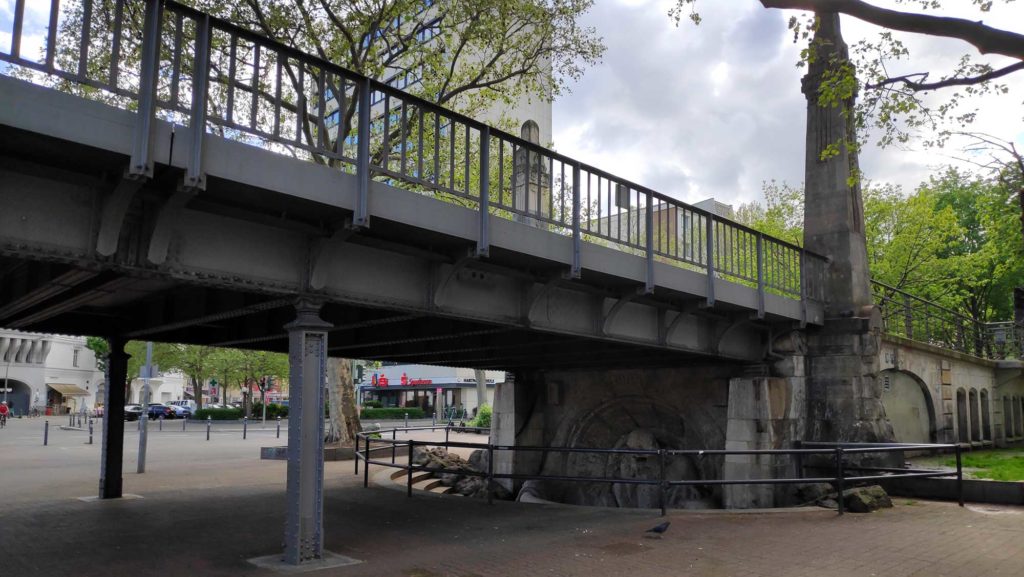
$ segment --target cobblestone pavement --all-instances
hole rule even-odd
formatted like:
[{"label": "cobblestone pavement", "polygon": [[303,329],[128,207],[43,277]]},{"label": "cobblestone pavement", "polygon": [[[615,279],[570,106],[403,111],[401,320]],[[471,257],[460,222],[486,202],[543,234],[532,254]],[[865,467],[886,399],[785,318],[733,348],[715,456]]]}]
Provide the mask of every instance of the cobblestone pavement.
[{"label": "cobblestone pavement", "polygon": [[[364,561],[358,565],[315,572],[309,575],[366,577],[603,576],[809,576],[966,576],[1024,576],[1024,508],[977,506],[896,499],[896,508],[871,514],[836,516],[834,512],[819,510],[756,513],[670,512],[671,527],[661,539],[644,538],[644,530],[662,521],[657,512],[485,502],[456,497],[420,494],[411,499],[386,481],[365,490],[349,462],[326,463],[326,543],[328,550]],[[74,497],[95,494],[99,446],[81,448],[82,437],[56,433],[49,447],[25,445],[27,427],[16,425],[0,432],[0,495],[14,494],[16,498],[0,497],[0,573],[4,576],[213,576],[274,575],[247,563],[247,559],[280,551],[284,513],[284,462],[258,461],[257,447],[271,440],[222,436],[207,442],[181,434],[151,437],[146,475],[136,475],[133,461],[125,466],[125,492],[142,494],[143,499],[85,503]],[[127,448],[137,439],[128,434]]]}]

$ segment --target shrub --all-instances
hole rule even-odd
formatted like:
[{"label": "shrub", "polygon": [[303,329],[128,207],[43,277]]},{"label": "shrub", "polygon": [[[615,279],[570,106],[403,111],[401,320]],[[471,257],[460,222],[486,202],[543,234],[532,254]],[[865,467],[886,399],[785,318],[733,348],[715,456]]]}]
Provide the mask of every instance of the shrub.
[{"label": "shrub", "polygon": [[360,415],[360,419],[403,419],[406,413],[412,419],[421,419],[425,417],[423,409],[416,407],[390,407],[388,408],[364,408]]},{"label": "shrub", "polygon": [[363,406],[365,408],[382,408],[382,405],[381,401],[373,400],[364,401]]},{"label": "shrub", "polygon": [[209,417],[213,420],[236,420],[242,418],[243,414],[241,409],[234,408],[208,409],[203,408],[196,411],[193,418],[201,420],[205,420]]},{"label": "shrub", "polygon": [[491,426],[492,414],[492,409],[490,405],[485,403],[478,408],[477,416],[471,421],[471,426],[483,428],[488,428]]},{"label": "shrub", "polygon": [[[275,419],[279,416],[282,418],[287,418],[289,413],[289,407],[275,403],[268,403],[267,408],[267,419]],[[258,402],[254,402],[252,410],[252,416],[257,419],[262,418],[262,403]]]}]

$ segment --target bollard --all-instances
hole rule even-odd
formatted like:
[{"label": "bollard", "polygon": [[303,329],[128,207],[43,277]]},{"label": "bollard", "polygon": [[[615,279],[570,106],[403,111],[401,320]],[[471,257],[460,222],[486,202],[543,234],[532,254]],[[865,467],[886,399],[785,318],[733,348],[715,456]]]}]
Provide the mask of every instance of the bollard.
[{"label": "bollard", "polygon": [[49,423],[47,419],[44,423],[44,446],[48,446],[48,441]]},{"label": "bollard", "polygon": [[208,415],[207,421],[206,436],[206,440],[209,441],[210,439],[210,432],[212,421],[212,417]]},{"label": "bollard", "polygon": [[248,419],[247,417],[243,417],[243,439],[244,441],[247,437],[247,425]]},{"label": "bollard", "polygon": [[409,416],[407,412],[404,415],[404,425],[407,430],[409,426]]},{"label": "bollard", "polygon": [[281,424],[281,416],[277,417],[276,438],[280,438]]},{"label": "bollard", "polygon": [[182,431],[184,432],[186,431],[186,427],[189,417],[188,418],[187,416],[182,419]]},{"label": "bollard", "polygon": [[93,424],[94,426],[93,419],[89,417],[88,421],[89,439],[88,444],[93,444],[93,433],[94,429]]},{"label": "bollard", "polygon": [[161,431],[162,431],[163,424],[164,420],[164,415],[161,415],[159,418],[159,425],[158,430]]},{"label": "bollard", "polygon": [[432,414],[432,427],[436,427],[436,410],[434,414]]},{"label": "bollard", "polygon": [[141,431],[142,420],[142,416],[140,416],[137,421],[137,431]]}]

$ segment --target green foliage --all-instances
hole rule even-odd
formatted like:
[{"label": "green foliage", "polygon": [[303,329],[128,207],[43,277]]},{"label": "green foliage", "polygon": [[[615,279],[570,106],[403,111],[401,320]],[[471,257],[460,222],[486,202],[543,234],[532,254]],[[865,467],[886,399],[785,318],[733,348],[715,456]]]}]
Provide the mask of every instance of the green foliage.
[{"label": "green foliage", "polygon": [[[266,419],[275,419],[280,416],[282,418],[288,418],[289,407],[287,406],[275,403],[268,403],[267,406]],[[262,418],[263,414],[263,404],[259,401],[253,403],[252,412],[253,418]]]},{"label": "green foliage", "polygon": [[86,347],[94,352],[96,360],[97,369],[101,371],[105,371],[106,365],[106,357],[109,352],[109,344],[107,340],[101,337],[86,337]]},{"label": "green foliage", "polygon": [[[968,477],[1001,481],[1024,481],[1024,453],[1019,449],[1001,449],[964,453],[962,457],[962,467],[976,470],[967,472]],[[956,459],[948,459],[943,463],[948,467],[956,467]]]},{"label": "green foliage", "polygon": [[387,408],[364,408],[360,414],[360,419],[403,419],[407,413],[410,419],[421,419],[425,417],[423,409],[416,407],[391,407]]},{"label": "green foliage", "polygon": [[209,418],[213,420],[236,420],[241,419],[243,415],[241,409],[231,408],[223,408],[221,409],[200,409],[195,412],[193,416],[194,419],[205,420]]},{"label": "green foliage", "polygon": [[475,427],[488,428],[491,426],[492,416],[492,407],[488,404],[485,403],[478,408],[477,416],[471,421],[470,425]]},{"label": "green foliage", "polygon": [[803,245],[803,191],[784,182],[780,183],[773,181],[762,183],[762,191],[765,197],[765,205],[755,202],[741,204],[736,213],[736,221],[772,236],[799,246]]},{"label": "green foliage", "polygon": [[365,408],[381,408],[383,404],[379,401],[373,400],[364,401],[363,406]]}]

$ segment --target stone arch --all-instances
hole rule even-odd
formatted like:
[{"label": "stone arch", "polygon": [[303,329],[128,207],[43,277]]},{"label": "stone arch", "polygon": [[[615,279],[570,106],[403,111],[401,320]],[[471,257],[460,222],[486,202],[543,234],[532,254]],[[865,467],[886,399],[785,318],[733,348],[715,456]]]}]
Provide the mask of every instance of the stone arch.
[{"label": "stone arch", "polygon": [[967,391],[962,388],[958,388],[956,392],[956,408],[957,430],[957,438],[960,443],[970,443],[969,431]]},{"label": "stone arch", "polygon": [[[642,395],[621,395],[605,401],[586,413],[566,431],[566,447],[577,448],[655,449],[681,449],[705,445],[698,425],[686,422],[686,416],[654,398]],[[657,486],[598,483],[591,484],[573,483],[563,485],[544,483],[543,492],[547,498],[567,503],[623,507],[651,508],[659,505],[659,491]],[[656,478],[659,464],[657,456],[644,456],[583,453],[553,454],[548,455],[548,466],[555,465],[554,460],[564,459],[564,466],[555,468],[573,476],[629,478]],[[714,478],[721,474],[721,458],[713,457],[698,460],[685,456],[674,456],[666,462],[667,477],[677,479]],[[710,508],[716,506],[711,491],[691,486],[674,486],[666,494],[667,506],[671,508]]]},{"label": "stone arch", "polygon": [[981,424],[982,441],[993,441],[992,425],[991,420],[991,402],[989,393],[987,389],[981,389],[980,394]]},{"label": "stone arch", "polygon": [[969,417],[970,437],[971,441],[977,442],[982,440],[980,424],[980,418],[979,395],[977,389],[971,388],[968,393],[969,411]]},{"label": "stone arch", "polygon": [[[21,381],[9,379],[5,387],[12,389],[6,393],[6,400],[13,414],[18,415],[28,414],[31,407],[32,395],[32,390],[29,385]],[[4,399],[4,393],[0,392],[0,399]]]},{"label": "stone arch", "polygon": [[927,385],[919,376],[911,372],[895,369],[888,369],[880,372],[878,378],[882,386],[882,403],[887,417],[892,425],[896,441],[911,443],[936,443],[937,436],[936,419],[934,403]]},{"label": "stone arch", "polygon": [[1013,414],[1013,406],[1011,397],[1007,395],[1003,395],[1003,435],[1004,441],[1007,441],[1015,436],[1015,432]]}]

